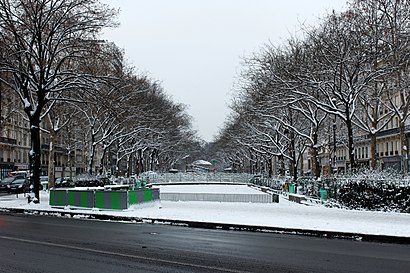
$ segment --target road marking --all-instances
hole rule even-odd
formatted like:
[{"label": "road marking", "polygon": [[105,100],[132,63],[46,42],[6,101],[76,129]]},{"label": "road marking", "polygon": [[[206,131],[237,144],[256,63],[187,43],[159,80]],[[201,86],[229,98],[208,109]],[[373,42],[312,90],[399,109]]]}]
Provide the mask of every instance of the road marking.
[{"label": "road marking", "polygon": [[37,244],[39,245],[55,247],[67,249],[83,251],[100,254],[116,256],[127,258],[139,259],[143,260],[166,263],[175,265],[191,267],[209,270],[214,271],[224,272],[239,273],[252,273],[247,271],[240,271],[232,269],[228,269],[210,266],[200,265],[189,263],[174,261],[167,260],[142,256],[127,254],[115,252],[100,250],[89,248],[74,246],[63,244],[59,244],[48,242],[39,241],[19,238],[7,236],[0,236],[0,240],[1,239],[26,243]]}]

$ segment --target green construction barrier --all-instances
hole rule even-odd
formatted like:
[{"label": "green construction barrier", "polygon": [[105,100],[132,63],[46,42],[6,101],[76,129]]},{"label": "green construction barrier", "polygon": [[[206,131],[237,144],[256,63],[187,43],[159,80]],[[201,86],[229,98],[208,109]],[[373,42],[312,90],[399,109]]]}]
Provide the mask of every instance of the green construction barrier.
[{"label": "green construction barrier", "polygon": [[128,205],[134,205],[139,204],[144,202],[144,190],[142,189],[138,189],[133,191],[128,191]]},{"label": "green construction barrier", "polygon": [[153,202],[155,200],[159,200],[160,198],[160,193],[159,189],[152,189],[152,198]]},{"label": "green construction barrier", "polygon": [[121,210],[126,209],[133,205],[150,202],[160,199],[159,189],[138,189],[131,191],[96,191],[90,190],[86,191],[68,190],[50,190],[50,198],[49,200],[50,206],[56,206],[63,207],[68,205],[73,207],[88,208],[97,208],[102,209]]},{"label": "green construction barrier", "polygon": [[137,199],[136,192],[135,190],[133,191],[128,191],[128,203],[129,205],[133,205],[137,204]]},{"label": "green construction barrier", "polygon": [[94,191],[89,191],[91,190],[85,191],[75,191],[69,190],[68,193],[68,205],[78,207],[89,208],[93,208],[94,206]]},{"label": "green construction barrier", "polygon": [[151,202],[153,200],[152,197],[152,190],[150,189],[144,189],[143,201],[146,202]]},{"label": "green construction barrier", "polygon": [[139,189],[132,191],[128,191],[128,203],[129,205],[133,205],[150,202],[152,201],[159,200],[159,189],[148,189],[144,188],[146,189]]},{"label": "green construction barrier", "polygon": [[68,200],[67,191],[65,190],[50,190],[50,194],[49,203],[50,206],[67,206],[68,204]]},{"label": "green construction barrier", "polygon": [[95,194],[95,206],[96,208],[107,209],[118,210],[127,209],[128,207],[128,198],[127,191],[96,191]]},{"label": "green construction barrier", "polygon": [[328,191],[325,189],[321,188],[319,191],[320,195],[320,199],[323,201],[327,200],[328,198]]}]

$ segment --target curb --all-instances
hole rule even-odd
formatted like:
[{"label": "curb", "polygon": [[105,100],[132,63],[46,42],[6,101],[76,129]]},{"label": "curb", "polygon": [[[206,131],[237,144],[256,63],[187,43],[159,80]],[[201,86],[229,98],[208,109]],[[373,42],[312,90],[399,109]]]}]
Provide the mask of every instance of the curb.
[{"label": "curb", "polygon": [[193,228],[214,229],[240,231],[259,232],[280,234],[305,236],[332,239],[340,239],[365,242],[388,243],[395,244],[410,245],[410,237],[405,237],[386,235],[379,235],[343,232],[317,230],[290,228],[246,225],[210,222],[203,222],[184,220],[176,220],[172,219],[135,217],[88,213],[81,213],[73,211],[54,211],[12,208],[0,208],[0,212],[5,213],[9,213],[26,214],[63,217],[68,216],[72,218],[79,218],[92,219],[106,221],[120,221],[138,223],[162,224],[176,226],[184,226]]}]

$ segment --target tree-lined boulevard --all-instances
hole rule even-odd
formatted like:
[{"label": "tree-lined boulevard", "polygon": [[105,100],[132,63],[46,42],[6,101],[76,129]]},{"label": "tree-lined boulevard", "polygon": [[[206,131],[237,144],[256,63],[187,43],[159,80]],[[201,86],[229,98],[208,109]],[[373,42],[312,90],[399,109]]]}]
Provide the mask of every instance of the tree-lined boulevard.
[{"label": "tree-lined boulevard", "polygon": [[[323,174],[355,172],[360,165],[375,170],[388,165],[405,176],[408,172],[408,119],[410,115],[409,94],[409,0],[351,0],[344,12],[325,14],[316,26],[301,26],[301,37],[291,37],[282,45],[265,45],[251,56],[244,59],[231,106],[232,112],[213,143],[205,143],[199,139],[192,127],[191,118],[186,112],[186,106],[175,102],[166,93],[159,81],[150,78],[127,64],[125,53],[112,42],[99,40],[103,30],[117,26],[116,17],[118,11],[96,0],[44,0],[38,1],[0,0],[0,45],[2,52],[0,62],[1,98],[2,119],[0,125],[10,143],[25,147],[20,151],[10,151],[17,163],[28,162],[36,199],[39,203],[40,174],[46,172],[49,178],[49,187],[54,186],[56,163],[62,169],[68,169],[70,177],[82,173],[106,175],[138,175],[145,171],[167,171],[184,165],[187,172],[187,158],[192,162],[203,157],[215,163],[215,169],[264,174],[269,176],[289,174],[294,181],[306,172],[317,179]],[[10,127],[16,124],[28,129],[24,133]],[[14,138],[10,138],[12,130],[16,131]],[[57,143],[60,155],[56,157]],[[41,167],[48,164],[48,171]]]}]

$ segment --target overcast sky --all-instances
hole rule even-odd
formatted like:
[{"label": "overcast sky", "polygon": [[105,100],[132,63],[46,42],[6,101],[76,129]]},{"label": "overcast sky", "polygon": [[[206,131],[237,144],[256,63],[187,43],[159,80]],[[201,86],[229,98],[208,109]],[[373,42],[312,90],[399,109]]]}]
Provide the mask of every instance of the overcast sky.
[{"label": "overcast sky", "polygon": [[102,2],[121,10],[118,19],[120,24],[118,28],[105,31],[103,38],[116,43],[120,48],[124,49],[128,63],[152,78],[160,81],[167,94],[171,96],[175,102],[182,103],[188,106],[187,113],[193,117],[193,127],[204,141],[212,141],[217,134],[229,112],[228,106],[232,97],[232,89],[241,68],[241,61],[268,42],[279,45],[296,33],[302,23],[312,25],[322,16],[334,10],[339,11],[344,9],[346,0],[143,0],[102,0]]}]

